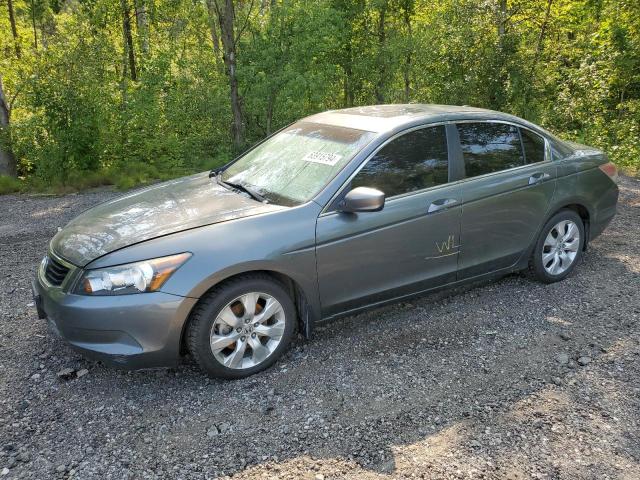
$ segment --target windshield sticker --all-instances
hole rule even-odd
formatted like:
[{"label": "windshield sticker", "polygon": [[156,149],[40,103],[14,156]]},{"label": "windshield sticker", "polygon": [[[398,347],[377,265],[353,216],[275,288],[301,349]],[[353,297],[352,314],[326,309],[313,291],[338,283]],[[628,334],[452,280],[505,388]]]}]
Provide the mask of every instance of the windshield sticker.
[{"label": "windshield sticker", "polygon": [[303,162],[304,161],[321,164],[331,166],[335,166],[342,157],[341,155],[333,153],[315,151],[307,153],[303,158]]}]

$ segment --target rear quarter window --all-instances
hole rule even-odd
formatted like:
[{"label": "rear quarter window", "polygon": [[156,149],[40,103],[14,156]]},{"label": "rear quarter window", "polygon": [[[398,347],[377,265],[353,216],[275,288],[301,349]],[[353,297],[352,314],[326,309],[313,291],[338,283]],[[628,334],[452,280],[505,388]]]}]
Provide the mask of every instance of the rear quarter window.
[{"label": "rear quarter window", "polygon": [[545,141],[543,137],[531,131],[524,128],[520,128],[525,155],[526,163],[529,164],[541,162],[545,160]]},{"label": "rear quarter window", "polygon": [[553,160],[560,160],[565,158],[571,155],[573,151],[570,147],[558,141],[551,141],[551,151]]}]

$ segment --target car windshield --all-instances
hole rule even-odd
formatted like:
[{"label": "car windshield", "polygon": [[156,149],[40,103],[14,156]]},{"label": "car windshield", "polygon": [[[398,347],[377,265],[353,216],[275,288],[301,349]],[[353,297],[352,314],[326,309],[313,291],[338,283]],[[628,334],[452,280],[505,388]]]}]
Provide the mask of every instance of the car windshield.
[{"label": "car windshield", "polygon": [[222,172],[220,181],[235,184],[258,193],[270,202],[290,206],[306,202],[321,190],[374,136],[372,132],[307,122],[297,122],[278,133],[251,150]]}]

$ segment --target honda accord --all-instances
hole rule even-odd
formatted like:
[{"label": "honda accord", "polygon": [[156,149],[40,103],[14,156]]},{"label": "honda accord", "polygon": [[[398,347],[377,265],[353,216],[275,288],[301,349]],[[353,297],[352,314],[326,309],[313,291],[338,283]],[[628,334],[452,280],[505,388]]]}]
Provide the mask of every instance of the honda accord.
[{"label": "honda accord", "polygon": [[71,221],[54,236],[32,284],[38,312],[68,344],[106,363],[131,368],[171,366],[188,352],[209,376],[241,378],[269,367],[285,352],[296,330],[308,338],[317,323],[437,289],[526,269],[537,281],[557,282],[571,274],[591,240],[600,234],[615,215],[618,195],[617,170],[601,150],[561,140],[532,123],[508,114],[468,107],[409,104],[350,108],[312,115],[278,131],[223,168],[143,188],[94,207]]}]

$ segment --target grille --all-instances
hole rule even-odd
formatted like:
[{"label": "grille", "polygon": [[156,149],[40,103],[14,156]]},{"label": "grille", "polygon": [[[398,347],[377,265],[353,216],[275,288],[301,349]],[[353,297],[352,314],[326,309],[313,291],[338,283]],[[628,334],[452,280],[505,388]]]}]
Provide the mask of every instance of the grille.
[{"label": "grille", "polygon": [[49,257],[46,265],[45,272],[45,277],[48,282],[54,286],[60,286],[69,272],[69,268],[65,266],[51,257]]}]

